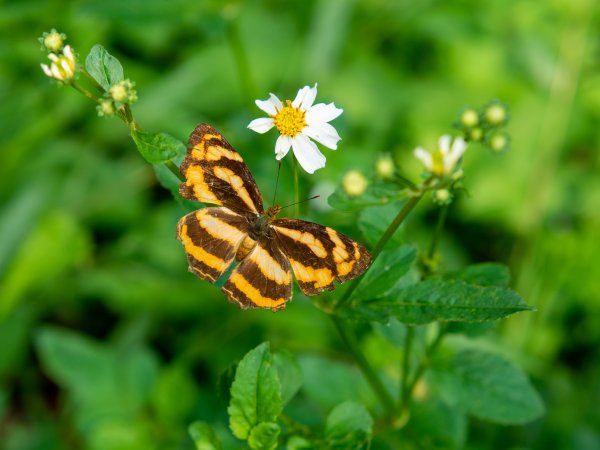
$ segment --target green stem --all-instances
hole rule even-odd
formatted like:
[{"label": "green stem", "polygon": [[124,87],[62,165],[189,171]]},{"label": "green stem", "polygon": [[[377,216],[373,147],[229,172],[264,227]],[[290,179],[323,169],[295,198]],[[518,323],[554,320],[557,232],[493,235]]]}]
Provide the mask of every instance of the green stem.
[{"label": "green stem", "polygon": [[435,339],[427,348],[424,355],[419,364],[411,381],[407,386],[404,394],[401,399],[400,411],[401,413],[407,409],[415,387],[422,376],[425,370],[430,365],[431,357],[438,347],[446,333],[446,327],[444,324],[440,324],[440,329]]},{"label": "green stem", "polygon": [[295,218],[300,218],[299,184],[299,170],[298,168],[299,164],[297,160],[294,155],[293,160],[293,170],[294,188],[294,192],[295,214]]},{"label": "green stem", "polygon": [[332,320],[342,340],[353,356],[364,376],[385,409],[388,415],[393,415],[395,412],[395,404],[393,399],[371,366],[362,352],[357,342],[355,337],[342,319],[334,315],[330,315]]},{"label": "green stem", "polygon": [[430,261],[434,257],[441,235],[445,222],[447,216],[448,208],[447,204],[441,207],[433,237],[428,250],[427,257]]},{"label": "green stem", "polygon": [[179,180],[183,182],[186,181],[185,177],[182,175],[179,169],[175,163],[171,160],[168,160],[163,163]]},{"label": "green stem", "polygon": [[[408,215],[417,204],[423,196],[424,192],[424,188],[418,194],[411,197],[398,214],[390,224],[371,252],[372,262],[370,267],[373,267],[374,262],[392,236]],[[334,310],[339,308],[347,303],[351,296],[358,286],[364,277],[364,273],[363,276],[354,279],[339,301],[334,305]]]},{"label": "green stem", "polygon": [[252,79],[249,61],[237,24],[233,19],[227,29],[227,35],[229,43],[233,52],[242,91],[246,101],[250,102],[256,98],[257,89],[253,79]]},{"label": "green stem", "polygon": [[408,325],[404,343],[404,352],[402,362],[402,370],[401,375],[402,379],[401,384],[401,393],[400,398],[403,399],[407,396],[409,384],[409,366],[413,340],[414,336],[414,326]]},{"label": "green stem", "polygon": [[106,92],[102,86],[91,76],[83,66],[80,66],[80,70],[84,75],[94,86],[98,91],[102,93]]},{"label": "green stem", "polygon": [[89,91],[82,87],[74,81],[73,80],[70,84],[72,87],[85,96],[96,103],[99,103],[99,99]]}]

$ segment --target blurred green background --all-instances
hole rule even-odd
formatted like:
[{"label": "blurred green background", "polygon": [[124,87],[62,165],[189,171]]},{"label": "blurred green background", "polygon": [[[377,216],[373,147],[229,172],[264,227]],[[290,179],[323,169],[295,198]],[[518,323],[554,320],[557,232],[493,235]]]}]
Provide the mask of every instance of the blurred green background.
[{"label": "blurred green background", "polygon": [[[187,211],[157,183],[153,170],[138,155],[124,125],[116,119],[98,118],[93,105],[71,88],[51,86],[38,65],[46,60],[36,38],[53,26],[66,34],[82,60],[95,42],[103,45],[123,63],[126,76],[136,81],[140,100],[133,108],[136,118],[147,131],[167,131],[184,141],[197,123],[205,121],[217,127],[244,156],[267,200],[272,196],[276,171],[273,133],[260,136],[246,129],[247,122],[263,115],[252,102],[272,92],[291,99],[300,87],[318,82],[318,101],[335,103],[346,112],[334,122],[342,138],[337,153],[324,149],[328,165],[311,177],[301,176],[303,192],[329,193],[347,169],[371,167],[380,152],[392,152],[403,174],[416,180],[421,169],[411,152],[419,144],[432,149],[438,136],[449,131],[458,111],[466,105],[478,106],[495,97],[511,105],[511,150],[499,156],[476,144],[469,149],[464,164],[468,193],[452,205],[442,247],[446,267],[496,259],[510,265],[514,287],[537,311],[505,319],[485,340],[525,368],[547,404],[547,415],[524,428],[470,422],[465,449],[600,449],[600,166],[599,162],[600,78],[599,14],[594,0],[459,0],[455,1],[355,0],[221,2],[192,0],[16,1],[0,2],[0,438],[0,449],[192,449],[185,427],[196,418],[210,421],[226,436],[226,405],[217,397],[218,376],[256,344],[268,339],[276,349],[287,349],[299,355],[306,383],[295,406],[299,416],[321,418],[344,395],[358,397],[372,408],[371,392],[341,383],[357,376],[327,318],[298,293],[284,312],[238,311],[216,288],[189,275],[182,246],[175,240],[175,223]],[[353,215],[328,210],[317,202],[303,206],[303,216],[334,226],[360,240]],[[434,205],[424,201],[410,220],[407,239],[427,242],[435,220]],[[360,334],[366,351],[382,371],[399,370],[380,356],[390,345],[369,329]],[[283,165],[279,202],[293,200],[290,160]],[[405,448],[429,448],[426,440],[417,445],[404,441]]]}]

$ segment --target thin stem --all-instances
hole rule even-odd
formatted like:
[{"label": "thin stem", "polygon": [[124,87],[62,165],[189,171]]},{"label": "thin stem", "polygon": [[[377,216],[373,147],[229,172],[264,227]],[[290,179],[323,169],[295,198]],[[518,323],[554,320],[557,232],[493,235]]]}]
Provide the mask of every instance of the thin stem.
[{"label": "thin stem", "polygon": [[409,368],[410,358],[412,350],[412,346],[414,335],[414,326],[408,325],[404,343],[404,352],[402,361],[401,384],[401,393],[400,398],[403,399],[406,397],[408,391],[409,381]]},{"label": "thin stem", "polygon": [[168,160],[163,163],[181,182],[186,181],[185,177],[182,175],[179,169],[175,163],[171,160]]},{"label": "thin stem", "polygon": [[80,66],[80,70],[86,77],[94,86],[99,92],[104,93],[105,91],[103,87],[91,76],[83,66]]},{"label": "thin stem", "polygon": [[299,171],[298,167],[299,165],[297,160],[294,155],[293,160],[293,168],[294,190],[295,213],[295,218],[299,218],[300,214],[299,188]]},{"label": "thin stem", "polygon": [[245,99],[249,102],[256,98],[257,89],[251,74],[249,60],[236,22],[232,19],[227,29],[227,35],[229,43],[233,52],[242,91]]},{"label": "thin stem", "polygon": [[389,416],[395,414],[395,402],[371,366],[362,352],[357,342],[355,337],[342,319],[334,315],[330,315],[332,320],[342,340],[355,359],[360,369],[376,395]]},{"label": "thin stem", "polygon": [[400,411],[401,413],[407,409],[415,387],[422,376],[425,370],[430,364],[432,355],[436,351],[446,332],[446,328],[445,324],[440,324],[440,329],[435,339],[427,348],[424,355],[419,364],[411,381],[407,386],[405,394],[402,396],[401,400]]},{"label": "thin stem", "polygon": [[441,207],[439,214],[438,219],[432,240],[429,247],[427,255],[428,259],[432,259],[434,257],[441,235],[445,222],[447,215],[448,209],[449,209],[447,204]]},{"label": "thin stem", "polygon": [[99,99],[93,94],[75,82],[74,81],[70,83],[70,87],[71,86],[79,92],[81,93],[88,98],[96,103],[99,103]]},{"label": "thin stem", "polygon": [[[422,190],[419,194],[411,197],[398,214],[390,224],[371,252],[372,261],[371,268],[374,262],[381,252],[384,247],[391,238],[395,232],[423,196],[424,191]],[[364,273],[363,276],[354,279],[339,301],[335,305],[334,309],[337,309],[347,303],[351,296],[358,286],[364,277]]]}]

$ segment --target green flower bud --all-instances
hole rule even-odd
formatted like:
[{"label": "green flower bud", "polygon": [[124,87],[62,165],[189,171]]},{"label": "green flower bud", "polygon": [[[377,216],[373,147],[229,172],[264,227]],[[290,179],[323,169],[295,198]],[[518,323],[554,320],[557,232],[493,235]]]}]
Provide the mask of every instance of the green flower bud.
[{"label": "green flower bud", "polygon": [[478,142],[482,140],[484,136],[484,134],[483,129],[479,127],[475,127],[467,131],[467,139],[470,141]]},{"label": "green flower bud", "polygon": [[491,125],[496,127],[503,125],[507,122],[508,118],[508,112],[506,106],[498,102],[494,102],[487,107],[484,112],[484,117],[486,122]]},{"label": "green flower bud", "polygon": [[493,151],[497,152],[501,152],[507,149],[509,144],[509,136],[505,133],[493,133],[488,139],[488,145]]},{"label": "green flower bud", "polygon": [[389,154],[383,155],[377,160],[375,167],[376,172],[378,176],[384,179],[390,179],[394,175],[395,169],[395,164],[391,156]]},{"label": "green flower bud", "polygon": [[351,170],[345,174],[342,180],[342,187],[344,191],[348,196],[353,197],[357,197],[361,195],[365,192],[368,185],[368,181],[364,175],[359,171],[355,170]]},{"label": "green flower bud", "polygon": [[64,46],[64,41],[66,40],[66,36],[64,33],[60,33],[55,29],[53,29],[49,32],[44,32],[39,40],[42,44],[44,49],[50,52],[58,53],[62,50]]},{"label": "green flower bud", "polygon": [[109,88],[109,95],[115,102],[124,104],[126,103],[130,104],[137,101],[137,93],[135,89],[135,83],[128,79],[125,79],[115,84]]},{"label": "green flower bud", "polygon": [[468,108],[462,112],[459,120],[461,125],[466,128],[471,128],[479,124],[479,115],[474,109]]},{"label": "green flower bud", "polygon": [[438,204],[441,205],[445,205],[451,203],[453,197],[451,192],[447,189],[438,189],[432,193],[433,201]]},{"label": "green flower bud", "polygon": [[99,104],[97,107],[98,115],[101,116],[113,116],[115,113],[115,108],[112,100],[106,99],[101,99]]}]

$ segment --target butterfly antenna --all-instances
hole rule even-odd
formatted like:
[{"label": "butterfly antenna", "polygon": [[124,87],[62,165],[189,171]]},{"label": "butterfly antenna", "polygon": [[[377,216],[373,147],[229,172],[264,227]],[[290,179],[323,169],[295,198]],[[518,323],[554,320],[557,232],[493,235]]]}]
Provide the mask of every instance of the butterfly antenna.
[{"label": "butterfly antenna", "polygon": [[306,202],[317,198],[321,196],[319,195],[315,195],[315,196],[305,199],[301,201],[292,203],[284,206],[279,209],[283,209],[292,206]]},{"label": "butterfly antenna", "polygon": [[275,205],[276,196],[278,185],[279,178],[281,167],[281,161],[279,161],[278,166],[278,171],[277,173],[276,182],[274,194],[272,205]]}]

